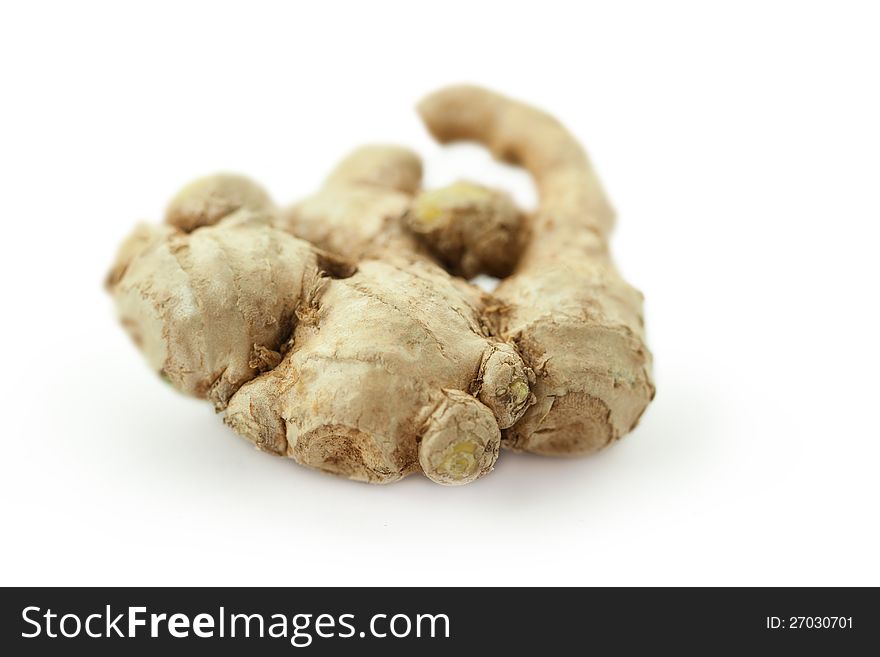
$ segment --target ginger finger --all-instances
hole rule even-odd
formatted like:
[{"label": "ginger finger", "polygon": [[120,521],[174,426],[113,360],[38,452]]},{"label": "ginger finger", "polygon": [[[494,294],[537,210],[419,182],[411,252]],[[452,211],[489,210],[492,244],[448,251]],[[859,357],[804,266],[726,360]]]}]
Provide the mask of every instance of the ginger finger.
[{"label": "ginger finger", "polygon": [[233,174],[216,174],[195,180],[186,186],[177,193],[167,207],[165,217],[167,223],[185,232],[191,232],[197,228],[212,225],[238,210],[247,209],[256,214],[275,212],[273,201],[264,189],[246,177]]},{"label": "ginger finger", "polygon": [[538,210],[529,220],[529,237],[513,274],[502,282],[494,294],[498,301],[495,317],[500,337],[515,344],[526,363],[538,376],[532,390],[538,400],[515,425],[504,431],[504,444],[514,449],[549,454],[576,454],[593,452],[632,430],[655,393],[650,372],[652,359],[645,343],[642,313],[642,295],[623,280],[611,261],[607,239],[613,223],[613,212],[582,148],[558,121],[540,110],[477,87],[461,86],[440,90],[424,99],[418,109],[429,130],[442,143],[462,139],[483,142],[499,159],[524,166],[534,177],[541,198]]},{"label": "ginger finger", "polygon": [[402,220],[421,181],[422,167],[417,155],[405,148],[386,145],[368,145],[351,152],[328,176],[320,191],[282,212],[277,224],[280,228],[325,250],[355,261],[365,258],[378,257],[387,252],[394,252],[399,255],[411,254],[418,257],[428,257],[427,250],[403,227]]},{"label": "ginger finger", "polygon": [[509,275],[518,259],[523,240],[522,215],[508,195],[474,183],[458,182],[448,186],[423,192],[416,197],[406,217],[407,224],[451,272],[469,279],[481,273],[497,277]]}]

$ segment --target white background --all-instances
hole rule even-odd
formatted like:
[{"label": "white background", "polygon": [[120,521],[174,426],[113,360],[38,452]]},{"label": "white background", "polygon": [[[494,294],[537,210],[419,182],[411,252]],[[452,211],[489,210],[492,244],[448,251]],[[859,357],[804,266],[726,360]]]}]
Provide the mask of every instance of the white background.
[{"label": "white background", "polygon": [[[786,3],[372,2],[5,3],[0,13],[0,184],[2,188],[2,474],[0,478],[0,584],[407,584],[766,584],[880,584],[878,512],[880,440],[877,286],[880,192],[880,12],[871,2]],[[496,164],[478,147],[440,148],[429,141],[412,108],[424,93],[458,80],[484,84],[551,110],[586,144],[620,214],[612,246],[624,275],[645,292],[649,342],[655,354],[657,397],[636,432],[596,458],[560,460],[503,453],[494,473],[471,485],[450,490],[418,476],[388,487],[371,487],[320,474],[256,451],[226,428],[207,403],[182,397],[157,380],[118,325],[101,282],[119,241],[139,218],[158,220],[170,194],[192,177],[220,170],[241,171],[263,182],[281,203],[312,192],[336,159],[361,142],[395,140],[423,153],[431,186],[466,177],[508,186],[525,205],[535,203],[530,181],[520,172]]]}]

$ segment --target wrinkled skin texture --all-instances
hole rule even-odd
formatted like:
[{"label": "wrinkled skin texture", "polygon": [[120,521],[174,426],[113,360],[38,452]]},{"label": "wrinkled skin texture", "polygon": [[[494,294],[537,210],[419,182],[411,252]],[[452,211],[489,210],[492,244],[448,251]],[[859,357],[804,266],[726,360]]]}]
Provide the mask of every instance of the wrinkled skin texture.
[{"label": "wrinkled skin texture", "polygon": [[529,238],[513,273],[501,282],[494,294],[498,302],[495,319],[499,337],[514,344],[538,378],[533,389],[537,401],[516,424],[505,432],[505,444],[517,450],[556,455],[574,455],[595,452],[634,428],[654,394],[650,354],[645,343],[641,294],[622,279],[611,259],[607,240],[615,217],[584,151],[559,122],[541,111],[477,87],[450,87],[429,96],[418,107],[424,121],[438,141],[473,140],[485,144],[499,159],[524,166],[534,177],[541,201],[528,226]]},{"label": "wrinkled skin texture", "polygon": [[[421,191],[421,161],[412,151],[394,146],[367,146],[350,153],[330,175],[317,193],[286,209],[277,208],[262,188],[243,177],[226,174],[200,179],[184,188],[169,204],[164,226],[139,225],[121,246],[107,280],[122,322],[151,365],[181,391],[212,401],[229,426],[260,448],[323,471],[373,483],[392,482],[418,470],[440,484],[468,483],[492,470],[501,446],[538,453],[564,455],[594,452],[633,428],[653,395],[649,353],[644,343],[640,294],[623,281],[612,264],[606,241],[614,216],[580,146],[554,119],[535,109],[475,87],[450,87],[429,97],[419,106],[423,119],[440,142],[467,139],[483,142],[502,160],[523,164],[536,178],[542,204],[531,217],[518,210],[507,195],[466,181],[437,190]],[[505,277],[493,295],[484,294],[464,279],[482,273]]]},{"label": "wrinkled skin texture", "polygon": [[276,223],[279,227],[328,251],[356,261],[391,257],[403,254],[433,261],[454,274],[469,278],[481,273],[502,277],[512,270],[522,245],[524,217],[505,193],[472,183],[459,182],[444,188],[419,192],[423,165],[416,154],[399,146],[369,145],[353,151],[330,174],[321,190],[282,212]]},{"label": "wrinkled skin texture", "polygon": [[[381,259],[363,259],[357,266],[291,235],[291,221],[266,201],[259,189],[247,190],[243,179],[235,178],[229,203],[224,200],[224,180],[203,179],[180,193],[170,207],[165,227],[139,226],[122,247],[108,279],[122,322],[151,364],[181,391],[211,400],[232,428],[260,448],[327,472],[376,483],[391,482],[419,469],[439,484],[462,484],[491,471],[500,450],[501,431],[517,420],[534,400],[528,388],[534,378],[512,346],[493,338],[483,319],[488,296],[437,266],[404,229],[402,218],[419,180],[412,158],[382,147],[355,153],[329,177],[324,198],[310,201],[315,208],[296,228],[304,233],[324,222],[358,219],[374,229],[353,246],[379,243],[395,246]],[[374,163],[372,180],[363,181],[364,157]],[[199,216],[188,218],[179,208],[192,208]],[[207,206],[225,211],[205,212]]]},{"label": "wrinkled skin texture", "polygon": [[[352,277],[329,282],[309,306],[300,309],[292,349],[277,369],[244,385],[230,402],[226,419],[232,427],[268,450],[287,454],[314,467],[368,481],[390,481],[419,468],[419,460],[430,458],[414,439],[418,434],[425,449],[432,444],[424,438],[441,431],[449,434],[449,443],[471,451],[474,460],[459,473],[467,479],[485,473],[494,463],[500,443],[500,422],[507,426],[511,419],[503,398],[511,394],[506,390],[496,399],[495,389],[476,385],[481,363],[500,347],[489,340],[480,322],[481,298],[429,265],[366,260]],[[447,484],[456,482],[443,476],[444,456],[429,473]],[[512,377],[524,382],[528,380],[518,356]],[[437,413],[440,406],[458,407],[455,413]],[[497,403],[500,418],[492,412]]]},{"label": "wrinkled skin texture", "polygon": [[416,197],[406,215],[406,225],[451,272],[469,279],[481,273],[496,277],[503,277],[510,274],[518,259],[525,234],[522,214],[509,196],[483,186],[461,181],[443,188],[423,192]]}]

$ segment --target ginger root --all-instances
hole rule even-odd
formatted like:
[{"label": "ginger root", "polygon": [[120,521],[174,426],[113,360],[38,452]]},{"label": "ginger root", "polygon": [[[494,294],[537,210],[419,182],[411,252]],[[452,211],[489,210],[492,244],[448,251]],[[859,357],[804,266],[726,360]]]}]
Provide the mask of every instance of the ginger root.
[{"label": "ginger root", "polygon": [[615,217],[584,150],[558,121],[537,109],[477,87],[461,86],[438,91],[422,101],[418,109],[429,130],[439,141],[472,140],[485,144],[498,159],[524,166],[536,180],[541,205],[530,218],[529,240],[513,274],[501,282],[494,294],[498,303],[495,313],[499,337],[516,345],[523,358],[538,375],[533,391],[538,400],[505,436],[505,444],[513,449],[546,454],[571,455],[596,451],[633,429],[655,392],[650,373],[651,356],[645,344],[641,293],[625,282],[613,266],[607,240]]},{"label": "ginger root", "polygon": [[[171,207],[193,207],[199,218],[169,212],[166,227],[151,230],[140,226],[122,248],[109,283],[122,321],[153,366],[181,391],[211,400],[231,427],[263,450],[289,456],[306,465],[368,482],[389,482],[420,469],[431,479],[445,484],[466,483],[490,471],[498,455],[502,430],[523,415],[532,397],[525,395],[532,375],[512,346],[493,338],[483,318],[487,296],[416,253],[362,261],[357,267],[281,230],[278,212],[261,200],[253,206],[243,204],[211,225],[202,221],[202,191],[209,188],[213,205],[227,208],[222,195],[227,188],[236,199],[260,197],[243,193],[241,179],[228,189],[220,179],[186,187]],[[372,181],[378,191],[362,207],[347,197],[342,203],[343,213],[370,208],[377,197],[382,204],[402,193],[384,186],[381,179]],[[395,180],[402,173],[389,162],[387,175]],[[336,172],[333,187],[349,187]],[[200,224],[189,234],[178,227]]]},{"label": "ginger root", "polygon": [[[501,447],[550,454],[586,453],[602,447],[632,428],[653,395],[649,354],[643,340],[641,296],[617,275],[606,247],[612,214],[581,148],[556,121],[539,111],[475,87],[452,87],[428,97],[419,110],[438,140],[470,139],[486,143],[498,157],[523,164],[536,179],[542,200],[538,211],[527,217],[504,193],[463,181],[439,190],[421,190],[422,165],[417,155],[399,146],[367,146],[350,153],[327,178],[321,191],[289,208],[279,209],[264,190],[246,178],[224,174],[201,179],[181,190],[170,203],[162,226],[139,225],[121,246],[107,281],[122,323],[153,368],[184,393],[211,400],[229,426],[263,450],[327,472],[374,483],[392,482],[418,470],[440,484],[468,483],[492,470]],[[506,278],[491,296],[465,280],[481,272]]]},{"label": "ginger root", "polygon": [[279,227],[324,249],[356,261],[404,255],[429,259],[468,279],[480,273],[501,276],[510,273],[521,249],[524,218],[507,194],[472,183],[460,182],[441,189],[420,192],[422,169],[418,155],[406,149],[385,144],[360,147],[348,155],[327,178],[319,192],[282,212]]},{"label": "ginger root", "polygon": [[502,278],[510,274],[518,258],[524,233],[521,229],[522,214],[508,195],[476,184],[461,181],[443,188],[423,192],[417,196],[406,217],[408,229],[419,235],[421,239],[451,272],[469,279],[480,273]]}]

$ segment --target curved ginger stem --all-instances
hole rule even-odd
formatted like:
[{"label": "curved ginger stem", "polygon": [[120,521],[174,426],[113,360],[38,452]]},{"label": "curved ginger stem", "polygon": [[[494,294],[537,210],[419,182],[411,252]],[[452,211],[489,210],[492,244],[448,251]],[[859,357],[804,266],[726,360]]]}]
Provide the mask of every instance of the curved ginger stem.
[{"label": "curved ginger stem", "polygon": [[604,241],[613,226],[614,213],[584,150],[569,132],[553,117],[538,109],[476,86],[460,85],[445,88],[426,97],[417,108],[432,135],[442,143],[460,140],[476,141],[484,144],[499,159],[508,163],[521,165],[533,175],[540,197],[540,206],[535,219],[535,239],[563,239],[572,232],[593,231]]}]

